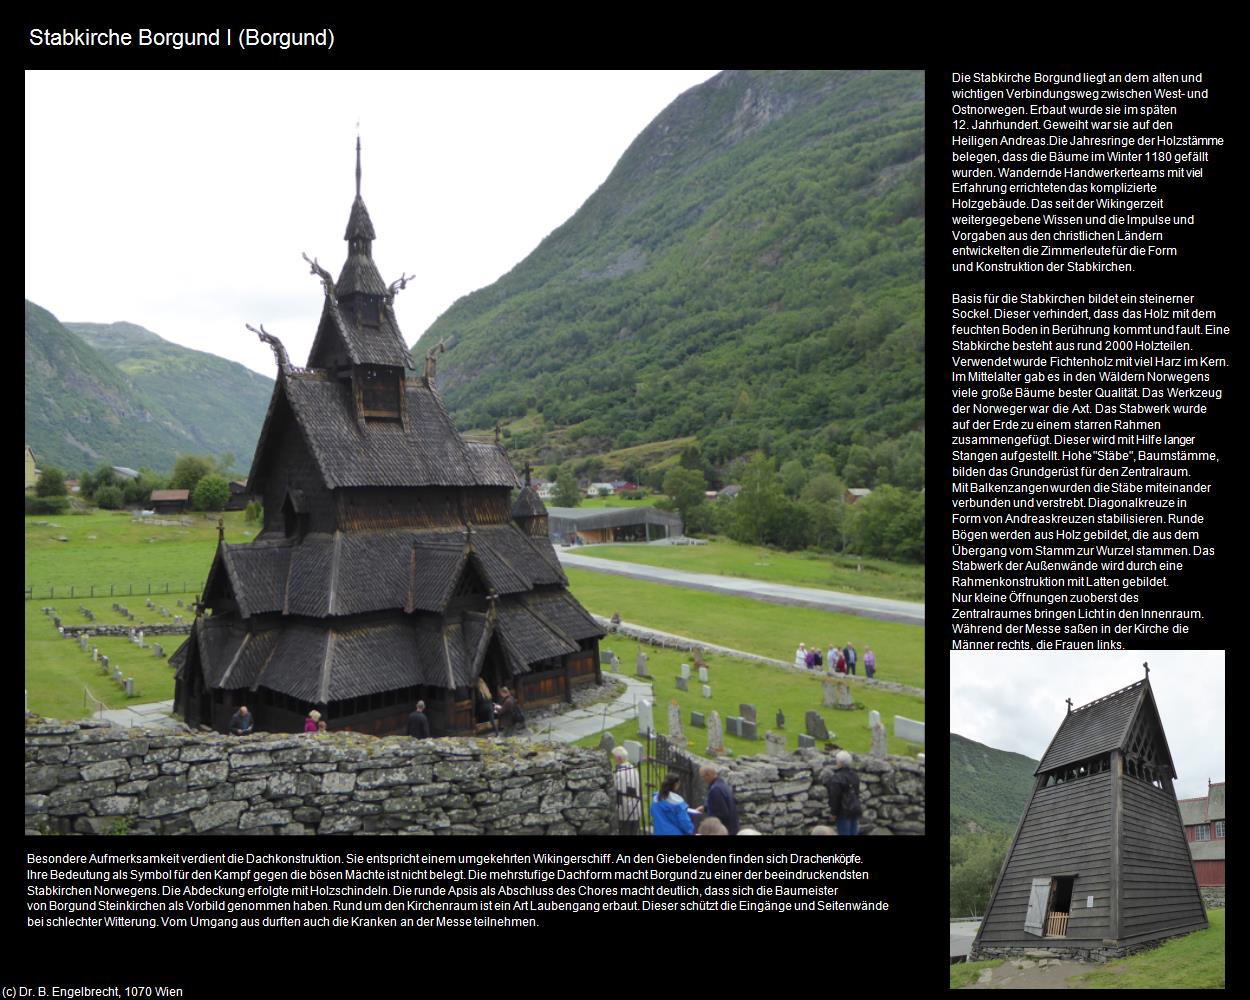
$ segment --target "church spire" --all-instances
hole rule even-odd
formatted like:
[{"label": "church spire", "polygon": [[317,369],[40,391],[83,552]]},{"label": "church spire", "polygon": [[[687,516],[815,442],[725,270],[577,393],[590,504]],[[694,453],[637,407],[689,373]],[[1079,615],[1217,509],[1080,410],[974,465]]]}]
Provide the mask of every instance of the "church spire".
[{"label": "church spire", "polygon": [[356,189],[356,198],[360,199],[361,193],[361,144],[359,134],[356,141],[356,167],[355,171]]}]

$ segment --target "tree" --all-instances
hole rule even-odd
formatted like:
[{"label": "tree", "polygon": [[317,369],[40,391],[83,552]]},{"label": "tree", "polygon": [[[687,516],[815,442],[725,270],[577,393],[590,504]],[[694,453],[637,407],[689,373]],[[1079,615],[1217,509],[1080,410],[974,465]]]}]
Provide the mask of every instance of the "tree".
[{"label": "tree", "polygon": [[215,472],[215,464],[211,459],[194,455],[181,455],[176,461],[170,479],[170,489],[186,489],[194,492],[196,486],[202,477]]},{"label": "tree", "polygon": [[779,475],[784,489],[787,495],[793,497],[798,497],[807,482],[807,473],[800,461],[796,459],[790,459],[782,464]]},{"label": "tree", "polygon": [[763,455],[758,455],[750,461],[742,476],[742,489],[733,504],[735,523],[732,535],[736,540],[751,544],[764,544],[776,540],[785,502],[784,494],[776,476],[772,460]]},{"label": "tree", "polygon": [[40,477],[35,488],[36,495],[40,497],[46,497],[63,496],[67,494],[64,471],[52,466],[42,468]]},{"label": "tree", "polygon": [[222,510],[228,501],[230,495],[228,483],[223,477],[215,473],[210,473],[201,477],[192,492],[191,498],[194,507],[201,510],[216,511]]},{"label": "tree", "polygon": [[96,499],[98,491],[105,486],[118,486],[118,477],[110,465],[102,465],[93,473],[85,473],[80,480],[80,492],[85,496],[92,499]]},{"label": "tree", "polygon": [[120,487],[111,484],[97,488],[94,499],[99,508],[114,510],[123,508],[124,502],[124,494]]},{"label": "tree", "polygon": [[681,515],[689,530],[692,513],[695,507],[703,503],[705,498],[706,481],[702,472],[693,468],[679,466],[671,469],[665,474],[662,485],[663,492],[671,499],[672,505]]},{"label": "tree", "polygon": [[554,497],[556,507],[575,507],[580,504],[582,497],[576,480],[570,472],[566,470],[560,473],[556,480],[556,485]]},{"label": "tree", "polygon": [[849,531],[853,550],[864,555],[877,556],[904,561],[923,562],[925,533],[924,514],[924,495],[884,484],[856,503],[849,512]]}]

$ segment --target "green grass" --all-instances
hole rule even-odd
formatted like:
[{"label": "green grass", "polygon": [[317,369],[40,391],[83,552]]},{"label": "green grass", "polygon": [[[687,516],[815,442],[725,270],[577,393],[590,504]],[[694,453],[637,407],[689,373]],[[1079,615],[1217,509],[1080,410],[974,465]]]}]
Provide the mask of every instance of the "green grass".
[{"label": "green grass", "polygon": [[614,496],[583,499],[579,506],[586,508],[625,508],[654,507],[657,500],[664,499],[663,495],[658,494],[649,496],[643,499],[630,499]]},{"label": "green grass", "polygon": [[25,587],[33,587],[36,600],[47,602],[50,588],[55,588],[55,600],[70,600],[69,589],[73,585],[75,598],[88,596],[93,585],[96,595],[108,595],[112,585],[118,594],[146,594],[150,584],[154,595],[169,585],[171,592],[198,592],[206,579],[216,548],[218,517],[224,517],[227,542],[245,542],[254,537],[259,525],[246,523],[242,512],[185,515],[191,526],[138,523],[129,512],[96,512],[82,515],[32,516],[25,517]]},{"label": "green grass", "polygon": [[[124,637],[94,637],[88,640],[135,682],[136,697],[128,700],[121,686],[103,674],[99,665],[92,662],[89,652],[81,651],[76,640],[59,638],[51,619],[40,611],[49,602],[35,600],[25,602],[25,686],[30,710],[47,717],[67,719],[82,718],[94,713],[95,704],[84,700],[84,686],[109,708],[170,699],[174,688],[174,672],[167,659],[185,639],[180,634],[148,638],[149,649],[140,649]],[[88,620],[77,611],[80,604],[92,609],[99,624],[131,624],[111,609],[113,601],[108,598],[54,601],[64,625],[88,625]],[[145,607],[142,598],[122,600],[137,617],[150,623],[171,622]],[[189,621],[191,613],[169,601],[163,604]],[[161,642],[167,657],[157,658],[150,647],[152,642]]]},{"label": "green grass", "polygon": [[818,642],[823,649],[836,642],[840,647],[852,641],[862,658],[865,649],[871,646],[877,658],[877,679],[925,687],[923,627],[813,609],[778,605],[745,598],[699,591],[565,567],[572,592],[589,611],[608,616],[618,610],[625,621],[789,662],[799,642]]},{"label": "green grass", "polygon": [[1108,965],[1104,968],[1072,978],[1073,982],[1093,989],[1225,989],[1225,909],[1207,910],[1208,928],[1165,942],[1161,946]]},{"label": "green grass", "polygon": [[[878,709],[889,731],[894,714],[923,721],[926,702],[917,696],[899,694],[874,688],[855,688],[855,697],[864,704],[863,710],[845,711],[823,708],[821,679],[768,666],[715,655],[705,655],[713,697],[705,700],[689,653],[646,646],[649,673],[655,678],[654,720],[658,731],[668,734],[668,704],[675,699],[681,707],[682,726],[694,752],[706,751],[706,730],[690,727],[690,711],[718,711],[722,719],[739,713],[740,703],[752,703],[757,709],[759,740],[750,741],[725,733],[725,746],[737,756],[765,753],[763,734],[770,729],[785,735],[788,749],[797,749],[797,736],[804,731],[805,712],[814,709],[823,715],[836,743],[853,752],[867,752],[871,744],[867,712]],[[621,661],[621,672],[632,674],[639,643],[610,635],[601,644],[601,649],[614,651]],[[638,738],[637,723],[632,720],[610,729],[617,742]],[[689,692],[679,691],[675,682],[682,662],[692,664]],[[890,753],[908,754],[908,743],[888,736]],[[580,740],[577,745],[595,748],[601,736],[597,733]],[[774,717],[779,708],[785,713],[785,727],[778,731]]]},{"label": "green grass", "polygon": [[950,966],[950,989],[958,989],[972,984],[976,982],[982,970],[996,968],[1003,964],[1004,959],[994,959],[974,962],[965,962]]},{"label": "green grass", "polygon": [[[637,545],[598,546],[584,552],[588,556],[687,571],[754,579],[768,582],[819,588],[921,603],[924,599],[925,567],[919,565],[806,552],[787,552],[756,546],[749,546],[727,539],[715,538],[706,545],[671,546]],[[615,505],[625,506],[627,502],[617,501]]]}]

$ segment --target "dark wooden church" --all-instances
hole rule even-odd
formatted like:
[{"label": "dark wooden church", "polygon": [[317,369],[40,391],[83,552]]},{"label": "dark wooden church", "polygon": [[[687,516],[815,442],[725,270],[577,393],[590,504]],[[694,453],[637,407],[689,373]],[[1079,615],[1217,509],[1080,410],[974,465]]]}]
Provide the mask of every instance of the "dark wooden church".
[{"label": "dark wooden church", "polygon": [[337,281],[310,260],[324,287],[324,307],[306,369],[292,366],[281,343],[262,329],[256,332],[275,350],[279,372],[247,484],[264,502],[264,527],[251,544],[219,544],[191,636],[171,660],[177,668],[175,707],[188,723],[225,731],[238,705],[247,704],[259,731],[299,731],[309,710],[318,708],[332,728],[380,734],[401,732],[416,700],[425,699],[434,735],[461,735],[488,730],[492,701],[506,684],[524,706],[570,698],[574,685],[601,681],[597,642],[604,632],[572,596],[547,534],[547,513],[532,487],[520,482],[500,444],[465,441],[456,431],[434,386],[434,351],[418,375],[395,319],[392,301],[407,279],[385,285],[372,259],[373,225],[361,196],[358,143],[355,194],[346,230],[348,256]]},{"label": "dark wooden church", "polygon": [[1173,783],[1176,773],[1147,674],[1146,679],[1081,707],[1071,707],[1037,768],[1034,792],[1022,818],[973,946],[972,957],[1039,948],[1094,955],[1115,955],[1155,941],[1207,927],[1205,912],[1190,860]]}]

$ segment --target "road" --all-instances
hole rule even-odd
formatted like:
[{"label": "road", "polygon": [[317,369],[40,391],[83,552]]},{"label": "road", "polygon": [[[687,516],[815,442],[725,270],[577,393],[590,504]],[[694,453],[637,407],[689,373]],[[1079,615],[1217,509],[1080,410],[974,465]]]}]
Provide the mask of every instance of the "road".
[{"label": "road", "polygon": [[589,570],[706,591],[730,594],[778,604],[807,607],[858,615],[870,618],[924,626],[925,608],[924,604],[719,575],[696,573],[592,557],[557,548],[557,555],[563,564]]}]

